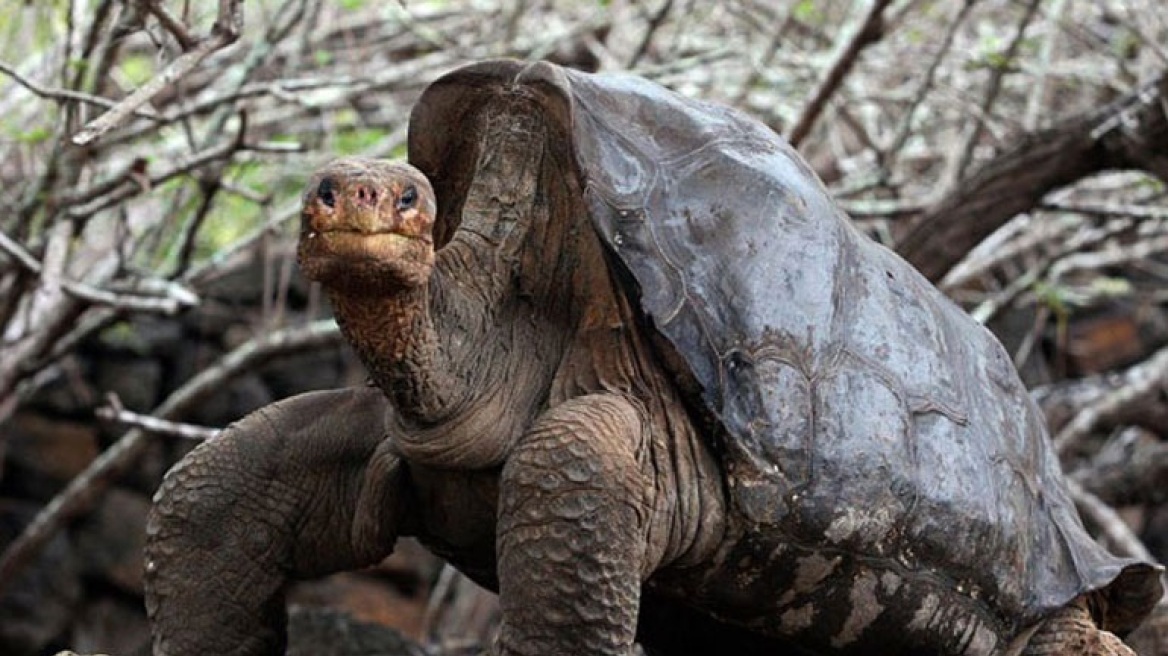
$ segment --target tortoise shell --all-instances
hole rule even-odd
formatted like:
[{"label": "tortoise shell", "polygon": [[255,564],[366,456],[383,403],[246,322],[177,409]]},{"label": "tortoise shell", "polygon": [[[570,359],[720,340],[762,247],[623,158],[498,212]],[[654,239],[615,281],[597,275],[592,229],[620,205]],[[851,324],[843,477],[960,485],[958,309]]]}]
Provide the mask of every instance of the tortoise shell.
[{"label": "tortoise shell", "polygon": [[[449,72],[426,90],[410,118],[410,161],[433,180],[447,233],[458,214],[459,145],[467,117],[493,97],[523,98],[516,111],[539,111],[553,128],[550,147],[568,151],[591,223],[607,247],[618,278],[662,339],[663,359],[688,395],[695,415],[707,417],[724,467],[735,519],[746,534],[765,535],[802,553],[844,554],[853,566],[828,568],[814,586],[844,597],[859,574],[895,575],[902,600],[912,609],[958,601],[987,615],[994,645],[1084,592],[1106,596],[1107,626],[1121,632],[1137,624],[1160,596],[1159,569],[1150,564],[1111,556],[1088,535],[1072,505],[1043,420],[999,342],[898,256],[856,231],[800,156],[769,128],[731,108],[683,97],[646,80],[627,75],[582,73],[548,64],[493,60]],[[955,634],[940,641],[972,653],[979,637],[966,621],[917,629]],[[783,582],[774,581],[774,596],[782,595]]]}]

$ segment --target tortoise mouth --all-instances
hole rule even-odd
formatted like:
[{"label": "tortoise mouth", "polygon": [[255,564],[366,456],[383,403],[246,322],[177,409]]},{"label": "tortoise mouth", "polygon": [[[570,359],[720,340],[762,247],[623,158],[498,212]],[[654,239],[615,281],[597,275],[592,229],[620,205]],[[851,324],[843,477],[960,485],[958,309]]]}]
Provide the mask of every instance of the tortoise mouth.
[{"label": "tortoise mouth", "polygon": [[361,260],[371,259],[386,261],[410,257],[418,247],[430,249],[432,241],[428,235],[413,235],[402,232],[389,230],[371,232],[351,229],[328,229],[330,230],[308,231],[301,236],[301,245],[306,255]]},{"label": "tortoise mouth", "polygon": [[348,228],[331,228],[318,230],[307,230],[301,238],[311,240],[322,239],[331,244],[350,244],[410,241],[416,241],[431,242],[429,235],[420,235],[412,234],[402,231],[389,229],[372,231]]},{"label": "tortoise mouth", "polygon": [[309,279],[339,290],[354,286],[366,290],[383,287],[391,288],[416,286],[428,278],[434,259],[432,240],[428,234],[414,235],[388,230],[372,232],[350,229],[332,229],[304,232],[301,236],[298,251],[298,257],[302,270]]}]

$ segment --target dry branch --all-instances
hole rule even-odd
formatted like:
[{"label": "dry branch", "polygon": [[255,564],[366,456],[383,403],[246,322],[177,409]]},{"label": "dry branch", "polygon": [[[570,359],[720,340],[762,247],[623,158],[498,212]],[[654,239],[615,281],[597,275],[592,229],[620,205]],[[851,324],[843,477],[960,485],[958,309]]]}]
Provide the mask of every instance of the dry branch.
[{"label": "dry branch", "polygon": [[937,74],[946,58],[949,54],[958,31],[964,23],[976,0],[967,0],[961,4],[955,16],[948,24],[938,49],[931,61],[908,107],[904,112],[888,150],[892,156],[899,155],[913,131],[915,114],[933,87]]},{"label": "dry branch", "polygon": [[[118,101],[87,93],[70,89],[54,88],[43,86],[23,76],[12,66],[4,62],[0,62],[0,72],[6,75],[38,97],[52,99],[61,102],[80,102],[94,105],[108,109],[112,109],[118,105]],[[133,115],[151,119],[158,119],[158,114],[151,109],[139,107],[132,111]]]},{"label": "dry branch", "polygon": [[1067,453],[1100,426],[1112,422],[1130,410],[1131,406],[1139,404],[1168,385],[1168,346],[1143,362],[1124,373],[1125,384],[1094,401],[1081,409],[1075,417],[1055,435],[1054,444],[1059,453]]},{"label": "dry branch", "polygon": [[219,0],[219,15],[209,35],[200,41],[192,48],[172,61],[163,71],[137,89],[104,114],[90,122],[73,137],[72,142],[77,145],[87,145],[121,124],[132,114],[156,95],[190,73],[208,55],[233,43],[237,40],[242,29],[242,0]]},{"label": "dry branch", "polygon": [[108,421],[143,430],[149,433],[177,437],[190,440],[201,441],[212,439],[219,433],[218,429],[181,422],[176,422],[134,412],[121,408],[107,406],[96,409],[95,414],[98,418]]},{"label": "dry branch", "polygon": [[[188,290],[177,285],[168,285],[161,296],[147,296],[116,292],[91,286],[82,282],[59,277],[56,284],[79,300],[87,301],[94,305],[107,306],[118,310],[173,315],[185,308],[198,304],[198,297]],[[0,250],[8,254],[24,268],[34,274],[40,275],[43,269],[42,265],[16,242],[0,230]]]},{"label": "dry branch", "polygon": [[796,147],[808,136],[830,99],[838,89],[848,74],[854,67],[862,50],[883,38],[883,13],[892,4],[892,0],[874,0],[864,18],[838,51],[837,55],[786,137],[791,144]]},{"label": "dry branch", "polygon": [[1001,93],[1005,76],[1014,65],[1026,31],[1037,12],[1041,0],[1029,0],[1022,17],[1010,43],[1000,58],[1000,63],[992,66],[990,77],[982,102],[978,105],[978,110],[958,149],[948,179],[955,182],[963,177],[973,157],[975,149],[979,143],[985,128],[985,123],[980,117],[989,116]]},{"label": "dry branch", "polygon": [[1163,503],[1168,500],[1168,450],[1168,443],[1160,442],[1143,429],[1133,428],[1124,431],[1121,435],[1132,435],[1132,444],[1126,446],[1117,457],[1105,458],[1099,455],[1087,466],[1075,472],[1072,477],[1083,489],[1100,498],[1103,502],[1113,506],[1125,506]]},{"label": "dry branch", "polygon": [[1047,193],[1100,171],[1127,168],[1145,169],[1168,183],[1168,75],[1163,75],[1101,110],[1058,122],[1049,128],[1019,138],[1017,145],[991,160],[913,222],[912,227],[898,241],[897,250],[931,280],[938,281],[975,246],[1010,219],[1035,207]]},{"label": "dry branch", "polygon": [[650,16],[644,33],[637,48],[628,63],[627,67],[631,69],[636,67],[640,61],[648,52],[654,36],[664,23],[672,8],[673,4],[673,0],[663,0],[660,8]]},{"label": "dry branch", "polygon": [[192,424],[168,420],[127,410],[117,395],[111,392],[107,396],[107,405],[95,408],[95,416],[101,419],[122,424],[131,427],[141,429],[149,433],[172,436],[192,440],[202,441],[211,439],[218,434],[220,430]]}]

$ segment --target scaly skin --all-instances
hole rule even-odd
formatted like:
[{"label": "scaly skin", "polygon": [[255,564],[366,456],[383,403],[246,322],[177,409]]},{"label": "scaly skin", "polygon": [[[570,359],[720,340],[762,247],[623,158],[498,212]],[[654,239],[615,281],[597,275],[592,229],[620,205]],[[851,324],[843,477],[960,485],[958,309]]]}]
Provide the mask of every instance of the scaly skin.
[{"label": "scaly skin", "polygon": [[[293,398],[284,407],[304,403],[301,419],[266,428],[262,418],[249,418],[193,455],[167,479],[153,520],[151,604],[158,654],[277,654],[283,636],[280,590],[289,580],[369,564],[389,551],[397,535],[413,535],[480,582],[502,592],[503,627],[495,654],[627,654],[632,651],[642,581],[663,568],[704,562],[723,537],[725,510],[715,459],[695,433],[676,394],[633,327],[617,285],[608,276],[596,235],[569,230],[569,221],[547,219],[548,199],[535,191],[544,168],[539,124],[516,125],[503,108],[483,114],[500,146],[482,154],[453,239],[434,254],[429,243],[436,210],[428,182],[401,164],[345,159],[322,169],[307,186],[300,247],[301,267],[328,290],[340,324],[393,408],[368,403],[359,420],[331,426],[333,411]],[[283,473],[294,469],[326,475],[327,465],[303,447],[344,437],[363,441],[370,476],[337,474],[336,489],[314,495],[312,480]],[[249,526],[276,523],[283,530],[266,532],[262,549],[241,539],[197,547],[207,507],[234,508],[213,532],[246,535]],[[320,551],[322,561],[304,569],[287,553],[296,549]],[[336,513],[319,523],[304,511],[318,502]],[[227,608],[245,618],[228,632],[210,629],[227,620]],[[250,439],[265,451],[236,458],[238,446]],[[297,480],[293,493],[255,480]],[[192,500],[188,490],[213,487],[217,492]],[[376,498],[384,509],[366,513]],[[255,503],[239,502],[254,489]],[[208,621],[185,623],[196,614]]]},{"label": "scaly skin", "polygon": [[546,413],[518,446],[503,469],[499,526],[499,570],[511,574],[501,579],[500,594],[503,616],[497,653],[533,656],[559,653],[626,654],[633,644],[646,546],[641,530],[651,518],[644,496],[645,485],[631,448],[643,430],[643,412],[618,395],[596,395],[575,398]]},{"label": "scaly skin", "polygon": [[377,456],[387,405],[379,391],[367,389],[312,393],[271,405],[225,429],[221,435],[197,448],[169,474],[159,491],[148,522],[146,558],[147,609],[154,627],[154,654],[198,654],[251,655],[283,653],[285,617],[283,591],[289,580],[372,565],[390,553],[399,519],[401,494],[386,495],[399,484],[398,459]]},{"label": "scaly skin", "polygon": [[[359,353],[381,391],[355,390],[297,397],[250,416],[195,452],[166,478],[150,522],[148,597],[157,655],[275,655],[284,647],[282,589],[291,580],[370,565],[389,553],[396,536],[413,535],[482,584],[500,590],[503,619],[495,655],[628,656],[633,650],[640,605],[649,599],[659,609],[702,604],[693,591],[728,588],[783,544],[755,543],[742,519],[728,514],[722,471],[704,438],[608,267],[596,234],[581,227],[580,189],[548,142],[537,113],[510,110],[519,97],[481,109],[476,166],[457,217],[439,215],[429,181],[405,164],[357,159],[336,161],[315,174],[305,191],[299,259],[307,276],[324,284],[345,334]],[[1089,656],[1119,656],[1117,641],[1093,625],[1083,608],[1071,606],[1037,629],[1024,656],[1041,656],[1074,644]],[[726,649],[740,653],[778,653],[773,635],[743,650],[727,636]],[[648,644],[686,645],[686,640],[649,631],[638,636]],[[451,240],[435,252],[434,235],[440,228]],[[667,626],[657,631],[685,633],[690,627]]]},{"label": "scaly skin", "polygon": [[[537,124],[517,126],[497,123],[498,148],[482,155],[454,241],[433,257],[411,249],[428,237],[415,231],[433,226],[434,200],[426,179],[399,164],[346,160],[326,167],[307,187],[300,257],[307,274],[325,284],[343,330],[399,413],[397,447],[409,462],[436,468],[480,469],[502,465],[496,548],[503,623],[496,654],[628,654],[633,646],[641,581],[684,547],[670,547],[700,533],[690,528],[682,539],[649,527],[654,522],[683,527],[697,522],[673,521],[677,506],[673,491],[651,499],[645,492],[670,479],[654,481],[653,474],[670,468],[634,454],[656,450],[664,462],[675,438],[696,439],[690,431],[652,430],[653,420],[645,406],[630,396],[638,386],[636,369],[642,367],[629,344],[607,337],[622,326],[614,304],[619,296],[579,285],[599,267],[600,251],[592,244],[593,266],[566,265],[558,245],[565,235],[537,233],[564,222],[540,220],[547,209],[536,189],[543,158]],[[332,232],[359,230],[384,240],[382,259],[366,264],[361,248],[328,240]],[[529,262],[548,279],[533,281],[530,300],[513,296],[516,261]],[[720,507],[702,522],[714,536],[720,527]],[[576,326],[564,299],[576,300]],[[405,240],[384,241],[385,232],[399,232]],[[498,379],[483,381],[481,372],[504,372]],[[603,302],[580,302],[584,293]],[[593,280],[611,290],[611,280]]]}]

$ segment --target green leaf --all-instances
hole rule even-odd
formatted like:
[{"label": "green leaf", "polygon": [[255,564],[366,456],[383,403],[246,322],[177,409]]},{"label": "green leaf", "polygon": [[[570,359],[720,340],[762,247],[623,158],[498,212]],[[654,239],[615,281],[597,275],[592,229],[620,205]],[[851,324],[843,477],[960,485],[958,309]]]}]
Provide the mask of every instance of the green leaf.
[{"label": "green leaf", "polygon": [[150,80],[155,74],[154,58],[143,55],[129,55],[119,64],[119,71],[132,86],[139,86]]},{"label": "green leaf", "polygon": [[46,127],[37,127],[32,129],[20,132],[15,135],[16,141],[25,144],[35,144],[42,143],[48,140],[52,137],[52,130]]},{"label": "green leaf", "polygon": [[1092,280],[1089,286],[1091,290],[1101,295],[1109,297],[1122,297],[1130,295],[1133,291],[1133,287],[1130,281],[1124,278],[1107,276],[1101,276]]},{"label": "green leaf", "polygon": [[1034,286],[1034,292],[1039,302],[1047,307],[1058,316],[1069,314],[1068,290],[1059,285],[1046,282],[1037,282]]},{"label": "green leaf", "polygon": [[368,150],[387,137],[388,133],[386,130],[374,128],[358,128],[340,131],[337,135],[334,148],[341,154],[357,154]]},{"label": "green leaf", "polygon": [[793,13],[795,18],[801,22],[811,24],[819,24],[822,20],[822,14],[819,10],[815,0],[801,0],[794,6]]}]

